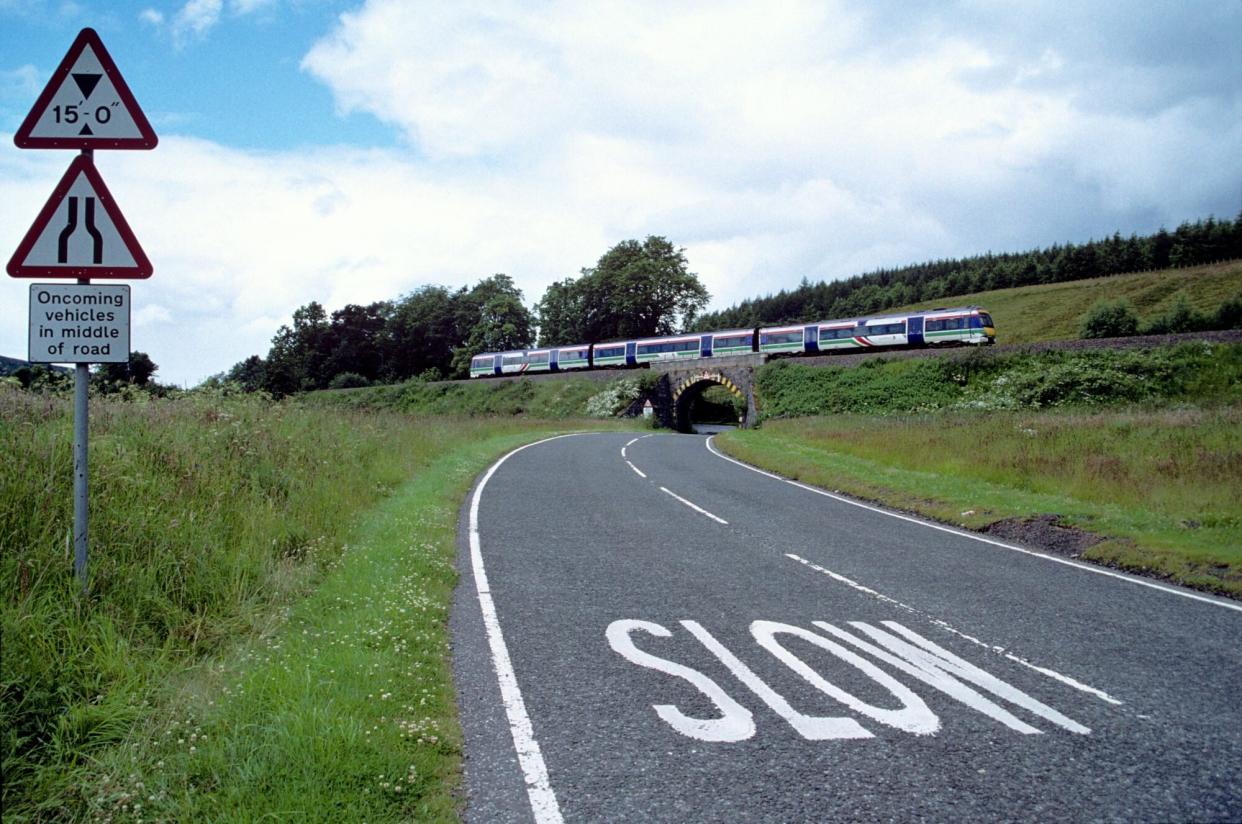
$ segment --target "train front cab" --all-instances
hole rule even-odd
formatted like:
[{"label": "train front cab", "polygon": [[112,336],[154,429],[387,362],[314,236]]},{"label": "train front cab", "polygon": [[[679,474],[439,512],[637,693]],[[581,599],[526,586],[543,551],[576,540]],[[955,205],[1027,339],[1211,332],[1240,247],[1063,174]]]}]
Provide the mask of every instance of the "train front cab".
[{"label": "train front cab", "polygon": [[990,313],[974,307],[956,309],[936,310],[923,315],[923,338],[928,345],[989,345],[995,342],[995,329]]},{"label": "train front cab", "polygon": [[476,378],[488,377],[501,374],[501,356],[498,354],[489,354],[475,355],[471,360],[470,369],[470,378]]}]

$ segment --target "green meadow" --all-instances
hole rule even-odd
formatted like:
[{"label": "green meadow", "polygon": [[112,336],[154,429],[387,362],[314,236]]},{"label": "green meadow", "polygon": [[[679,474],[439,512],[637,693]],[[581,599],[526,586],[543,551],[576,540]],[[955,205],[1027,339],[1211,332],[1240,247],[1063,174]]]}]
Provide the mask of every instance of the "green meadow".
[{"label": "green meadow", "polygon": [[1097,301],[1125,299],[1131,303],[1144,323],[1173,309],[1183,296],[1194,310],[1207,314],[1214,312],[1226,301],[1242,297],[1242,261],[1234,261],[1176,269],[1170,269],[987,291],[909,305],[893,310],[926,309],[949,305],[978,305],[987,309],[996,323],[998,344],[1029,343],[1078,338],[1083,317]]}]

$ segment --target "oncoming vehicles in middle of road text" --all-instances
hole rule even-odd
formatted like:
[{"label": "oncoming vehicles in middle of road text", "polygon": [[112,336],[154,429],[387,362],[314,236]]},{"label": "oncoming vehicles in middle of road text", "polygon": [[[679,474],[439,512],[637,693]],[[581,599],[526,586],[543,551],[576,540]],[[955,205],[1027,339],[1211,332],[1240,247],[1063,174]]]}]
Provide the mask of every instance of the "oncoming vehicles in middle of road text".
[{"label": "oncoming vehicles in middle of road text", "polygon": [[777,355],[809,355],[842,351],[960,345],[983,345],[995,343],[995,327],[987,311],[973,306],[768,327],[695,333],[600,343],[584,343],[537,349],[477,354],[471,360],[470,374],[472,378],[515,374],[605,368],[633,368],[660,361],[700,359],[762,353]]}]

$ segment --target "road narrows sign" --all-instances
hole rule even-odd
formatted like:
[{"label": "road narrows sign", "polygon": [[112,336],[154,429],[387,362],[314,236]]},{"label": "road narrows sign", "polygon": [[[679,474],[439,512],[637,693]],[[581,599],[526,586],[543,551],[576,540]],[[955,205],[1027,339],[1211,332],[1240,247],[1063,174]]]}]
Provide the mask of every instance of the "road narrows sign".
[{"label": "road narrows sign", "polygon": [[21,148],[80,149],[153,149],[159,140],[94,29],[85,28],[79,34],[14,136],[14,143]]},{"label": "road narrows sign", "polygon": [[143,279],[151,276],[153,268],[90,158],[80,154],[73,161],[17,249],[6,268],[12,277],[33,277]]}]

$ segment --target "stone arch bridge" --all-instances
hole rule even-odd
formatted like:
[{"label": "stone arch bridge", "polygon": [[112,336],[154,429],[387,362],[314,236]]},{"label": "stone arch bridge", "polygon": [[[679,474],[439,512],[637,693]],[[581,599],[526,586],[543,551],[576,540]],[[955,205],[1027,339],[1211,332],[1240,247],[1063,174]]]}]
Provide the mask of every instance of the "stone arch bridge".
[{"label": "stone arch bridge", "polygon": [[708,386],[722,385],[745,402],[745,411],[739,423],[742,428],[748,428],[756,422],[759,408],[755,390],[754,370],[768,359],[764,353],[730,357],[715,357],[705,362],[697,361],[691,363],[655,362],[650,365],[651,372],[661,376],[651,397],[655,417],[662,426],[684,432],[691,431],[690,413],[694,403]]}]

